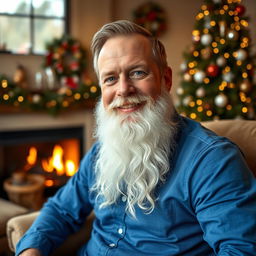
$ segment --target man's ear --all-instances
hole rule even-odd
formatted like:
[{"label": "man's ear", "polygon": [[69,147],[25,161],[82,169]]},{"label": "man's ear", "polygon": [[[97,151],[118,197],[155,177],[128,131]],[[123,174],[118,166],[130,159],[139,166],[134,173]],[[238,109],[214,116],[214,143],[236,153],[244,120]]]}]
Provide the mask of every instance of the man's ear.
[{"label": "man's ear", "polygon": [[172,86],[172,69],[169,67],[168,66],[165,70],[164,75],[164,79],[165,85],[167,90],[170,91]]}]

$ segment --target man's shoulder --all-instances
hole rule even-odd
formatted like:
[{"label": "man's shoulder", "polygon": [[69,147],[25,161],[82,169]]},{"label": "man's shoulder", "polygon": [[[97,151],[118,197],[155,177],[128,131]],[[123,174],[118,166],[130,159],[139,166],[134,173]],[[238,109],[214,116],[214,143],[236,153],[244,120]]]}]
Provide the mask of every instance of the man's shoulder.
[{"label": "man's shoulder", "polygon": [[206,147],[217,143],[225,142],[233,144],[231,141],[224,137],[218,135],[214,132],[210,130],[205,127],[199,122],[192,120],[188,118],[184,117],[181,116],[180,127],[180,139],[189,144],[193,145],[193,143]]}]

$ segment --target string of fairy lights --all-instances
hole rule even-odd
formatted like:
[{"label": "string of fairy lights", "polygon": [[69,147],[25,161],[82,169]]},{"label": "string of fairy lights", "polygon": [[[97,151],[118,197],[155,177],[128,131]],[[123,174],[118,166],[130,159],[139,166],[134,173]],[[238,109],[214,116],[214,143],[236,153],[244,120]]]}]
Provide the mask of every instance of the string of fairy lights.
[{"label": "string of fairy lights", "polygon": [[88,77],[83,77],[86,67],[86,59],[85,52],[78,41],[68,36],[65,36],[59,39],[55,39],[47,45],[47,53],[44,57],[44,69],[41,73],[35,74],[35,85],[31,87],[27,84],[25,70],[23,66],[19,66],[17,69],[13,80],[10,79],[3,75],[0,75],[0,106],[10,106],[19,109],[23,108],[34,111],[45,111],[54,115],[65,109],[78,106],[83,107],[93,106],[96,98],[100,95],[100,90],[97,84],[92,82]]},{"label": "string of fairy lights", "polygon": [[250,53],[251,40],[249,35],[248,22],[248,18],[244,17],[245,7],[241,4],[241,0],[207,0],[201,7],[200,11],[196,16],[196,21],[195,28],[192,32],[192,45],[188,51],[184,55],[185,60],[181,65],[181,70],[182,80],[181,85],[177,90],[177,94],[179,98],[178,108],[183,115],[188,116],[193,119],[203,120],[237,118],[254,119],[255,115],[255,101],[256,97],[255,86],[256,82],[254,70],[255,70],[255,58]]}]

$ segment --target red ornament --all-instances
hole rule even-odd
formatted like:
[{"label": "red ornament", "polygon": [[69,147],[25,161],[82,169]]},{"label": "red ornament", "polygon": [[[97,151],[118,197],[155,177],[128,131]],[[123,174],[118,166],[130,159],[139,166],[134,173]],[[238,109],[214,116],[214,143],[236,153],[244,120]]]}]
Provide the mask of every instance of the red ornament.
[{"label": "red ornament", "polygon": [[49,66],[52,64],[53,53],[52,52],[48,52],[46,56],[46,65]]},{"label": "red ornament", "polygon": [[66,81],[66,85],[72,89],[76,89],[78,86],[78,84],[73,77],[67,77],[65,83]]},{"label": "red ornament", "polygon": [[148,12],[147,18],[148,20],[153,21],[155,20],[157,16],[156,12],[152,11],[149,13]]},{"label": "red ornament", "polygon": [[75,71],[79,69],[79,63],[77,62],[72,62],[70,65],[70,69],[73,71]]},{"label": "red ornament", "polygon": [[245,8],[243,5],[237,5],[235,8],[236,13],[237,11],[238,16],[242,16],[245,12],[246,9]]},{"label": "red ornament", "polygon": [[216,77],[218,75],[219,71],[219,67],[216,65],[212,64],[208,66],[206,71],[209,76],[212,77]]}]

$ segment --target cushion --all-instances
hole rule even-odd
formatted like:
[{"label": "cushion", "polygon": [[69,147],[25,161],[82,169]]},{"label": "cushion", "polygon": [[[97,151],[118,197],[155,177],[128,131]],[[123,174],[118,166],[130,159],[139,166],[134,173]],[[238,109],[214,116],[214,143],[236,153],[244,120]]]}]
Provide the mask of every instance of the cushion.
[{"label": "cushion", "polygon": [[9,219],[15,216],[23,214],[28,212],[28,209],[15,204],[9,201],[2,199],[0,199],[0,236],[2,236],[6,234],[6,224]]}]

